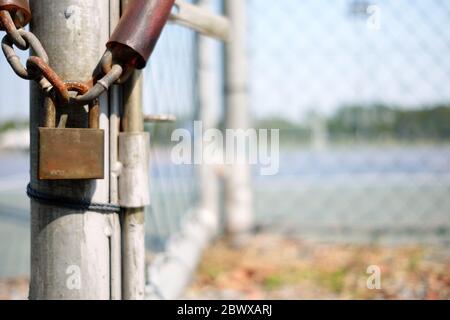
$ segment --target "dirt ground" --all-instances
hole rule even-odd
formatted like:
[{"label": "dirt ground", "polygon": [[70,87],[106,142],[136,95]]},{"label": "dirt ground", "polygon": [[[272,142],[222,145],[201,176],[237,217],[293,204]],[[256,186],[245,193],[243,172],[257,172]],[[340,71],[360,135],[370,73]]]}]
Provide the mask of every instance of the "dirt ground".
[{"label": "dirt ground", "polygon": [[[448,248],[412,246],[372,246],[338,245],[311,243],[297,239],[265,234],[252,238],[246,246],[238,249],[229,245],[224,241],[220,241],[206,251],[192,285],[183,298],[192,299],[369,299],[450,299],[450,252]],[[28,279],[0,280],[0,300],[15,299],[26,299],[28,294]],[[380,281],[381,289],[369,290],[367,284],[370,276],[367,272],[368,266],[378,266],[381,273]]]},{"label": "dirt ground", "polygon": [[20,279],[10,279],[12,280],[4,279],[0,279],[0,300],[23,300],[27,299],[28,295],[28,289],[29,281],[25,277]]},{"label": "dirt ground", "polygon": [[[223,242],[218,243],[207,251],[192,286],[185,297],[195,299],[450,299],[450,255],[448,249],[415,246],[405,247],[398,246],[394,247],[314,244],[296,239],[289,239],[272,235],[259,235],[251,240],[244,248],[236,249]],[[367,272],[369,266],[377,266],[381,272],[381,289],[369,290],[367,283],[376,284]]]}]

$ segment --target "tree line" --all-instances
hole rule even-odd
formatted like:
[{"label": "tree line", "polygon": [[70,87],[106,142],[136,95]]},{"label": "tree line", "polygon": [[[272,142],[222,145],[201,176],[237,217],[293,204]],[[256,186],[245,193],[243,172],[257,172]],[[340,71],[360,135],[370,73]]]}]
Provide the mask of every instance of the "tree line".
[{"label": "tree line", "polygon": [[302,122],[295,122],[279,118],[261,119],[256,122],[257,128],[276,128],[280,129],[281,142],[309,142],[318,131],[323,131],[327,136],[328,142],[364,141],[369,142],[383,141],[389,140],[401,142],[445,142],[450,141],[450,105],[439,105],[417,109],[397,107],[391,107],[383,105],[362,106],[356,105],[349,105],[338,109],[335,113],[329,116],[322,116],[312,113]]}]

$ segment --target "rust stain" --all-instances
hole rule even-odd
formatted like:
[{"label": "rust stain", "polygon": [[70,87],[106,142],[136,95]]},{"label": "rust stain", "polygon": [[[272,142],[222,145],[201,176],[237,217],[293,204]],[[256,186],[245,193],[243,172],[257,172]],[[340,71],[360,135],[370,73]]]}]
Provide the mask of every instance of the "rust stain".
[{"label": "rust stain", "polygon": [[71,180],[94,179],[104,179],[104,131],[93,129],[71,129],[39,128],[39,137],[40,141],[39,152],[39,180]]},{"label": "rust stain", "polygon": [[37,69],[50,83],[56,90],[63,103],[67,104],[69,101],[69,93],[65,83],[51,67],[42,59],[36,56],[31,56],[27,61],[27,69]]}]

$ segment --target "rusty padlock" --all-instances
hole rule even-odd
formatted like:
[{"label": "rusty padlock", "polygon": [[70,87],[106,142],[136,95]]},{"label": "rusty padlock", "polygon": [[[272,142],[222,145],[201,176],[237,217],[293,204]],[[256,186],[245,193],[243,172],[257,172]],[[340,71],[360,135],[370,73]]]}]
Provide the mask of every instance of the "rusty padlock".
[{"label": "rusty padlock", "polygon": [[[44,127],[39,127],[39,180],[71,180],[104,179],[104,130],[99,129],[99,106],[97,102],[92,103],[89,107],[89,128],[66,128],[66,124],[67,116],[62,115],[57,128],[56,125],[56,109],[55,104],[52,99],[46,97]],[[88,88],[78,83],[67,83],[67,87],[69,91],[75,91],[80,94],[84,94]]]}]

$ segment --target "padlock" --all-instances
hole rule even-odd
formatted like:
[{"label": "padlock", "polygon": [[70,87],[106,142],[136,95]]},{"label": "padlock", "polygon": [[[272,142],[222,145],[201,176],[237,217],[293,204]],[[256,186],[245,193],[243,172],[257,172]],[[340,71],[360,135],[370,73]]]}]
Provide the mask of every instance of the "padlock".
[{"label": "padlock", "polygon": [[[89,128],[66,128],[67,115],[62,115],[57,128],[56,125],[56,109],[54,99],[46,98],[44,111],[45,115],[43,126],[39,128],[39,165],[38,176],[39,180],[77,180],[104,179],[104,130],[99,129],[99,106],[97,101],[89,105]],[[67,83],[67,87],[69,91],[75,91],[79,94],[85,94],[88,88],[78,83]]]},{"label": "padlock", "polygon": [[[16,27],[21,28],[25,27],[31,20],[31,13],[28,0],[0,0],[0,11],[5,10],[10,13]],[[4,31],[5,28],[0,25],[0,31]]]}]

